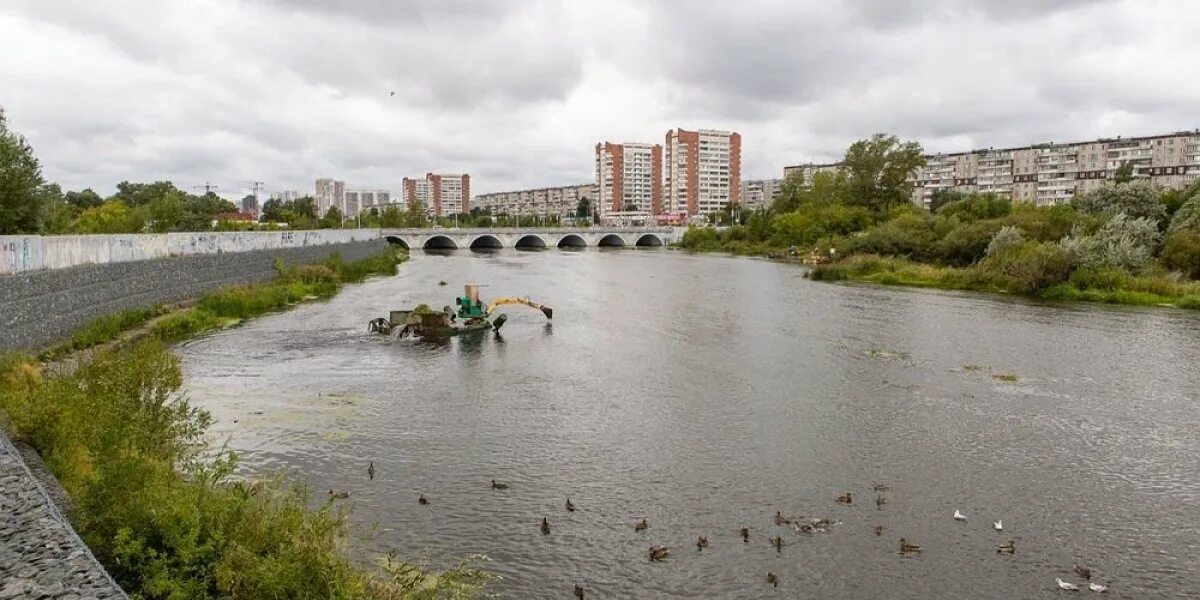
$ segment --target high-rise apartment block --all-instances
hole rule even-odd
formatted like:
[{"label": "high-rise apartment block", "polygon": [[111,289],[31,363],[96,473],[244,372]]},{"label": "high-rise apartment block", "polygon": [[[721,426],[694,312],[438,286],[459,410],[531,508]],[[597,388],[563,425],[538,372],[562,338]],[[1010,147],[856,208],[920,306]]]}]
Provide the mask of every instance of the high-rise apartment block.
[{"label": "high-rise apartment block", "polygon": [[722,211],[727,204],[738,204],[740,191],[741,137],[739,133],[708,130],[690,131],[679,129],[667,131],[665,142],[665,211],[674,213],[685,212],[689,215],[699,215]]},{"label": "high-rise apartment block", "polygon": [[470,209],[470,178],[468,174],[441,174],[427,173],[424,179],[404,178],[402,183],[404,198],[410,209],[420,207],[430,216],[439,217],[468,213]]},{"label": "high-rise apartment block", "polygon": [[[597,186],[593,184],[544,188],[484,194],[475,197],[474,202],[476,206],[490,210],[493,215],[546,217],[551,216],[565,217],[574,216],[581,200],[588,199],[590,203],[595,203],[598,197]],[[595,205],[591,204],[594,211]]]},{"label": "high-rise apartment block", "polygon": [[761,180],[748,180],[741,183],[739,195],[741,206],[753,210],[770,208],[780,192],[781,179],[763,179]]},{"label": "high-rise apartment block", "polygon": [[663,208],[662,201],[662,146],[656,144],[634,143],[619,144],[605,142],[595,146],[596,197],[596,209],[601,215],[610,212],[634,212],[646,214],[660,214]]},{"label": "high-rise apartment block", "polygon": [[[1130,165],[1135,179],[1142,179],[1162,188],[1181,188],[1200,179],[1200,130],[1130,138],[1105,138],[1084,142],[1059,144],[1051,143],[1012,148],[977,150],[955,153],[926,155],[927,165],[913,174],[913,202],[927,207],[934,194],[941,190],[949,189],[965,193],[976,192],[993,193],[1041,206],[1068,202],[1074,195],[1097,189],[1113,179],[1121,166]],[[807,175],[824,169],[838,169],[838,164],[822,165],[797,165],[784,168],[784,175],[802,169]]]},{"label": "high-rise apartment block", "polygon": [[339,207],[344,217],[353,217],[372,208],[380,208],[391,203],[391,193],[383,190],[348,190],[344,192],[343,203]]},{"label": "high-rise apartment block", "polygon": [[317,203],[317,212],[318,216],[322,216],[328,211],[331,206],[338,206],[340,211],[342,209],[345,191],[345,185],[344,181],[327,178],[318,178],[315,183],[315,196]]}]

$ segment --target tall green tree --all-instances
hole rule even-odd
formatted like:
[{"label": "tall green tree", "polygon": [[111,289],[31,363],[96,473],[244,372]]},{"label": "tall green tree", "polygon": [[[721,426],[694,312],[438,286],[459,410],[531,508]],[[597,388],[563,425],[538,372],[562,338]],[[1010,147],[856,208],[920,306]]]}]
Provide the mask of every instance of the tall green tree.
[{"label": "tall green tree", "polygon": [[[160,233],[193,228],[188,227],[190,221],[188,211],[185,205],[184,194],[178,190],[172,189],[166,191],[160,196],[149,201],[143,209],[149,227],[152,231]],[[208,229],[211,221],[205,221],[203,229]]]},{"label": "tall green tree", "polygon": [[140,214],[132,209],[121,200],[110,200],[99,206],[84,210],[76,220],[72,228],[76,233],[95,234],[136,233],[143,229],[143,220]]},{"label": "tall green tree", "polygon": [[893,207],[910,201],[913,185],[909,178],[926,163],[921,146],[915,142],[902,142],[894,135],[876,134],[870,138],[854,142],[847,151],[843,161],[842,170],[845,175],[850,202],[867,207],[877,221]]},{"label": "tall green tree", "polygon": [[331,206],[324,216],[320,219],[319,224],[320,228],[327,229],[338,229],[342,227],[343,221],[343,217],[341,212],[337,206]]},{"label": "tall green tree", "polygon": [[284,213],[284,203],[279,199],[273,198],[266,201],[263,205],[260,212],[260,222],[284,222],[286,219]]},{"label": "tall green tree", "polygon": [[18,133],[9,130],[4,110],[0,108],[0,234],[32,233],[37,231],[42,210],[39,188],[43,182],[39,163],[26,139]]},{"label": "tall green tree", "polygon": [[64,194],[66,202],[79,209],[85,209],[101,205],[105,201],[102,197],[90,188],[79,191],[69,191]]},{"label": "tall green tree", "polygon": [[1113,182],[1116,184],[1125,184],[1131,182],[1134,177],[1134,163],[1131,161],[1123,161],[1119,167],[1114,171]]},{"label": "tall green tree", "polygon": [[772,210],[780,214],[794,211],[801,205],[806,189],[803,171],[796,170],[788,174],[780,185],[778,196],[772,205]]},{"label": "tall green tree", "polygon": [[581,197],[578,202],[575,211],[575,218],[586,218],[589,216],[591,209],[591,200],[587,197]]}]

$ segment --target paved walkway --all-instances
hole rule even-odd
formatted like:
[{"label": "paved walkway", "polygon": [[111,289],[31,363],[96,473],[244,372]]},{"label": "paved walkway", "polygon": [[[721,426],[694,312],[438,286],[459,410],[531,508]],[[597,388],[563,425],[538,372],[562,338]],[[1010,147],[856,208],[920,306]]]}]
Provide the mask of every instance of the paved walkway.
[{"label": "paved walkway", "polygon": [[59,511],[12,443],[0,431],[0,600],[51,599],[70,600],[127,598],[99,564]]}]

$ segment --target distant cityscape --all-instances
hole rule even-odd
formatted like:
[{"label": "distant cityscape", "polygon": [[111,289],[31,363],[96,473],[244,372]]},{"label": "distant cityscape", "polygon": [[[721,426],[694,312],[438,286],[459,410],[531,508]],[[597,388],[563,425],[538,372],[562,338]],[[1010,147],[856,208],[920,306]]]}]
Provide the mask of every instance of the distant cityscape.
[{"label": "distant cityscape", "polygon": [[[403,177],[399,195],[383,189],[349,188],[344,180],[317,178],[313,193],[319,216],[335,206],[347,219],[369,210],[381,211],[389,207],[422,211],[432,218],[471,213],[473,208],[491,215],[570,219],[586,206],[587,218],[613,224],[682,224],[703,219],[732,205],[754,210],[769,208],[778,196],[784,179],[798,173],[807,185],[820,173],[836,173],[840,163],[804,163],[784,167],[781,178],[741,180],[741,134],[728,131],[671,129],[661,143],[603,141],[595,145],[594,182],[472,195],[470,174],[427,174],[422,177]],[[913,202],[927,207],[937,190],[991,193],[1042,206],[1068,202],[1072,196],[1105,185],[1124,164],[1132,168],[1132,176],[1163,188],[1181,188],[1200,179],[1200,130],[1139,137],[1102,138],[1083,142],[1034,144],[1020,147],[979,149],[926,155],[927,165],[913,174]],[[294,190],[272,193],[270,198],[286,202],[307,195]],[[259,207],[248,197],[242,211],[256,213]]]}]

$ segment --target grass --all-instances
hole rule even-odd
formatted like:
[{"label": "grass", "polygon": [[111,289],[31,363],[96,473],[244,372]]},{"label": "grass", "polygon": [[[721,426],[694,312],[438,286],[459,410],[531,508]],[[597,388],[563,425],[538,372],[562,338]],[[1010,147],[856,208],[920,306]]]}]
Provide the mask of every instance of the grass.
[{"label": "grass", "polygon": [[[349,533],[347,513],[328,500],[314,508],[306,486],[283,475],[252,484],[232,478],[238,457],[226,449],[211,449],[206,442],[211,416],[190,404],[181,391],[183,380],[179,360],[165,345],[243,318],[277,310],[302,299],[332,295],[343,282],[394,271],[398,256],[384,255],[355,263],[343,263],[337,256],[317,266],[282,267],[279,281],[220,290],[204,295],[197,307],[163,316],[150,326],[148,335],[81,355],[77,368],[46,375],[35,358],[17,354],[0,355],[0,416],[12,437],[33,445],[73,501],[72,524],[107,570],[134,599],[255,598],[411,599],[474,598],[491,577],[476,566],[480,557],[470,557],[451,570],[435,571],[388,556],[377,569],[354,564],[345,554]],[[95,347],[147,322],[162,310],[157,308],[100,318],[60,347],[64,350]]]},{"label": "grass", "polygon": [[74,333],[67,341],[56,345],[45,351],[41,357],[45,360],[49,360],[115,340],[123,333],[141,326],[170,309],[164,305],[160,305],[152,308],[143,308],[127,310],[117,313],[100,317]]},{"label": "grass", "polygon": [[[808,278],[819,281],[855,281],[887,285],[979,291],[999,293],[1016,293],[1004,276],[991,272],[981,264],[963,268],[948,267],[914,262],[902,258],[871,255],[855,255],[836,262],[815,266],[808,273]],[[1027,295],[1049,300],[1087,301],[1114,304],[1152,306],[1172,306],[1189,309],[1200,309],[1200,282],[1182,282],[1165,275],[1133,276],[1123,273],[1090,273],[1080,269],[1067,281]]]}]

